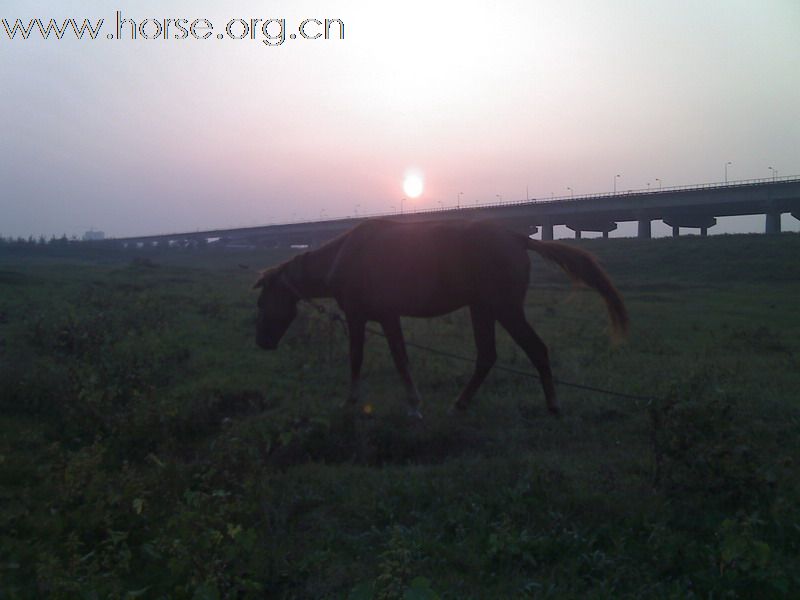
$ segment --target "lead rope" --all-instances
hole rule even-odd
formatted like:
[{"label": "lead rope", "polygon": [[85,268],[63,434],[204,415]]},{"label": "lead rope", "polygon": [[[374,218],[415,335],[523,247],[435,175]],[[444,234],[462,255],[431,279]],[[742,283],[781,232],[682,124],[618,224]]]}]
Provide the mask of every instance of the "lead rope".
[{"label": "lead rope", "polygon": [[[648,407],[653,401],[659,401],[657,397],[632,394],[588,385],[565,381],[554,377],[554,382],[560,386],[568,387],[631,400],[647,402]],[[337,312],[330,311],[323,305],[304,297],[288,280],[284,280],[290,290],[297,295],[299,300],[309,305],[316,310],[319,314],[327,316],[331,321],[341,323],[346,336],[349,337],[349,332],[344,318]],[[474,363],[474,358],[464,356],[441,350],[411,341],[405,341],[406,345],[439,356],[470,363]],[[542,381],[538,375],[501,364],[495,364],[493,368],[506,372]],[[381,331],[367,326],[365,331],[370,334],[385,338],[385,334]]]}]

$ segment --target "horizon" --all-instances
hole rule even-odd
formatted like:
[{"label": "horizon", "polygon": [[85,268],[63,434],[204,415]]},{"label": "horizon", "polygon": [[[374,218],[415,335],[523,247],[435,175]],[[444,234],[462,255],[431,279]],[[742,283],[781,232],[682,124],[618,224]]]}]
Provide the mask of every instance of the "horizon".
[{"label": "horizon", "polygon": [[[6,76],[0,106],[7,120],[0,143],[0,236],[79,235],[93,227],[114,238],[330,219],[355,214],[390,214],[419,211],[466,205],[619,191],[787,176],[800,172],[800,80],[789,75],[800,61],[800,40],[793,32],[800,20],[800,6],[787,0],[756,6],[746,2],[673,3],[573,2],[563,6],[511,2],[487,11],[479,2],[427,4],[416,0],[399,7],[363,6],[353,0],[330,6],[310,1],[276,3],[267,8],[251,0],[222,7],[210,2],[142,2],[133,7],[121,4],[10,0],[0,17],[0,63]],[[88,39],[7,38],[9,24],[37,19],[106,21],[102,36]],[[216,35],[185,39],[151,39],[167,19],[206,20]],[[763,217],[722,217],[709,234],[763,230]],[[109,39],[117,13],[146,29],[135,39]],[[800,222],[787,214],[781,219],[784,231],[800,231]],[[317,38],[290,40],[302,22]],[[255,19],[279,18],[265,31],[253,26]],[[611,237],[631,235],[623,224]],[[410,171],[420,180],[406,188]]]}]

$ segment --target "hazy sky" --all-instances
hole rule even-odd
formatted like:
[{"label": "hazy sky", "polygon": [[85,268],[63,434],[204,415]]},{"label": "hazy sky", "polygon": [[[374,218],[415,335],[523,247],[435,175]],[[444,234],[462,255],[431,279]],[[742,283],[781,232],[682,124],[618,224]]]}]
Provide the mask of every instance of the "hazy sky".
[{"label": "hazy sky", "polygon": [[[0,23],[0,182],[0,235],[81,234],[92,225],[114,236],[180,231],[399,209],[404,174],[413,167],[424,173],[425,193],[404,208],[454,205],[461,191],[461,202],[525,199],[527,186],[531,197],[611,191],[617,173],[619,189],[677,185],[723,180],[727,160],[730,180],[772,176],[770,165],[782,175],[800,175],[800,2],[795,0],[755,2],[751,0],[430,2],[319,1],[57,1],[3,0],[0,19],[106,20],[99,39],[9,39]],[[105,39],[116,30],[116,10],[139,23],[146,19],[207,19],[215,26],[210,39],[128,39]],[[267,46],[259,30],[256,39],[216,39],[231,19],[286,19],[284,44]],[[341,19],[346,39],[318,39],[287,39],[304,19]],[[761,229],[763,217],[729,220],[728,229]],[[797,229],[797,221],[785,214],[784,228]],[[312,20],[305,31],[310,35],[321,29]],[[144,31],[154,38],[155,24]]]}]

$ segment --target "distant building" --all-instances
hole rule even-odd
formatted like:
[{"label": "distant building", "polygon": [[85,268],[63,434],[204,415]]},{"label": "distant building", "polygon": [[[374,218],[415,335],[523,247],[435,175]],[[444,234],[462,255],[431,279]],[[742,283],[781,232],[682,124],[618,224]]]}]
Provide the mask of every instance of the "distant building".
[{"label": "distant building", "polygon": [[83,238],[84,241],[89,241],[104,240],[104,231],[89,230],[84,233]]}]

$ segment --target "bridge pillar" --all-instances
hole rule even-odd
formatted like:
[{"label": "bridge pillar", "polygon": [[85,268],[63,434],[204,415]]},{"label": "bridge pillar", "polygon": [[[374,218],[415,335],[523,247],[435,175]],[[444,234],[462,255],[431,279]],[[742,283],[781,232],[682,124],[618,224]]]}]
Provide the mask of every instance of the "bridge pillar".
[{"label": "bridge pillar", "polygon": [[649,239],[652,237],[651,230],[651,221],[649,220],[643,219],[638,221],[638,238]]},{"label": "bridge pillar", "polygon": [[609,232],[607,231],[603,231],[602,234],[602,238],[604,239],[608,239],[609,237]]},{"label": "bridge pillar", "polygon": [[542,224],[542,234],[541,239],[545,241],[552,241],[554,237],[553,226],[552,224]]},{"label": "bridge pillar", "polygon": [[770,213],[766,213],[765,233],[770,234],[775,234],[781,232],[781,212],[772,212]]},{"label": "bridge pillar", "polygon": [[565,224],[567,227],[575,232],[575,239],[581,239],[582,232],[586,231],[602,233],[604,238],[608,238],[608,233],[617,229],[617,223],[612,221],[608,221],[597,219],[578,218],[580,219],[568,221]]},{"label": "bridge pillar", "polygon": [[708,228],[713,227],[716,223],[716,218],[712,216],[702,215],[674,215],[665,217],[663,220],[665,224],[672,227],[673,231],[673,237],[677,237],[679,233],[679,228],[684,227],[700,229],[700,236],[707,236]]}]

